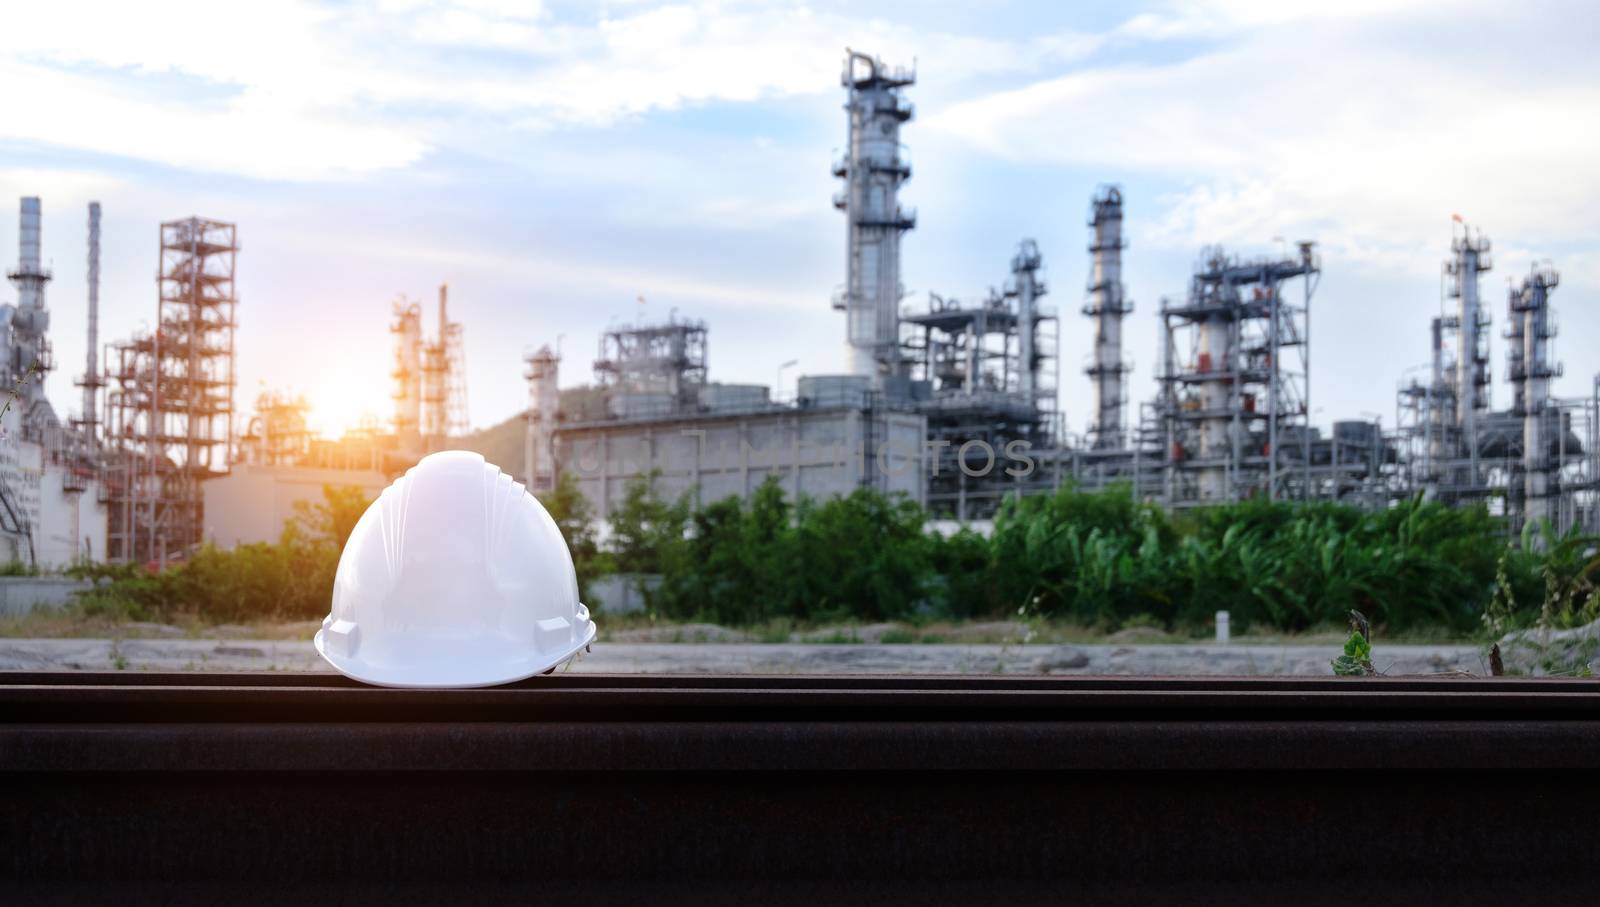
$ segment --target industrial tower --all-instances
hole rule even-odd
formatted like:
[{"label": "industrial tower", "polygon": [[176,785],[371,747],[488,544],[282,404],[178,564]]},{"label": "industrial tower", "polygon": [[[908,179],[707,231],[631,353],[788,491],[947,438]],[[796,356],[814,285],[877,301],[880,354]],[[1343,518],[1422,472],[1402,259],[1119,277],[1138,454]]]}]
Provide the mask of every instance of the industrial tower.
[{"label": "industrial tower", "polygon": [[420,304],[402,298],[393,303],[393,319],[390,330],[394,337],[394,364],[391,374],[396,386],[392,395],[395,402],[394,429],[400,450],[416,451],[421,449],[423,382],[423,345],[422,316]]},{"label": "industrial tower", "polygon": [[527,368],[525,374],[528,383],[528,405],[524,457],[525,462],[524,481],[527,488],[536,493],[551,491],[555,486],[557,472],[554,455],[554,433],[559,413],[560,397],[558,380],[560,357],[545,344],[536,352],[525,357]]},{"label": "industrial tower", "polygon": [[1040,276],[1042,257],[1034,239],[1023,239],[1012,259],[1004,297],[1015,302],[1017,317],[1016,339],[1017,359],[1015,387],[1018,394],[1041,411],[1042,419],[1051,419],[1056,411],[1056,387],[1053,373],[1045,368],[1056,361],[1054,325],[1054,316],[1041,306],[1040,300],[1048,290]]},{"label": "industrial tower", "polygon": [[162,563],[186,553],[201,542],[201,481],[226,473],[233,444],[234,388],[235,271],[238,248],[235,224],[194,217],[161,224],[157,330],[114,346],[108,367],[112,390],[107,401],[107,441],[119,447],[108,465],[109,503],[108,552],[112,560]]},{"label": "industrial tower", "polygon": [[41,265],[41,203],[38,197],[21,198],[19,225],[19,259],[17,268],[7,275],[17,288],[17,306],[10,319],[9,360],[6,364],[8,391],[13,394],[12,403],[22,415],[23,437],[37,440],[42,429],[55,420],[45,394],[45,376],[54,367],[47,335],[49,320],[45,290],[53,275]]},{"label": "industrial tower", "polygon": [[848,152],[833,165],[833,174],[846,180],[844,188],[833,198],[835,207],[845,212],[848,222],[846,286],[834,295],[833,306],[847,313],[848,372],[881,382],[884,376],[900,376],[905,370],[899,354],[898,311],[903,292],[900,275],[900,244],[902,234],[915,226],[915,212],[900,208],[897,192],[911,174],[910,163],[904,159],[899,139],[900,127],[912,118],[913,107],[901,98],[900,89],[915,83],[914,71],[889,67],[870,55],[848,50],[841,81],[849,96],[845,108],[849,117]]},{"label": "industrial tower", "polygon": [[1512,342],[1508,378],[1517,388],[1515,413],[1521,415],[1523,423],[1522,506],[1525,521],[1549,520],[1557,516],[1553,505],[1559,494],[1559,463],[1565,428],[1557,410],[1551,407],[1550,381],[1562,373],[1551,352],[1551,342],[1556,334],[1556,326],[1549,304],[1549,293],[1559,284],[1559,274],[1552,267],[1536,265],[1511,296],[1510,314],[1515,328],[1507,333]]},{"label": "industrial tower", "polygon": [[[1220,248],[1207,249],[1192,280],[1188,298],[1181,305],[1164,304],[1162,310],[1167,365],[1161,375],[1168,447],[1167,501],[1175,505],[1235,500],[1258,493],[1270,499],[1284,497],[1298,471],[1303,492],[1309,483],[1311,433],[1308,424],[1308,311],[1320,267],[1310,242],[1302,242],[1297,258],[1244,260],[1225,255]],[[1286,280],[1305,277],[1303,301],[1293,302],[1283,293]],[[1180,362],[1180,338],[1187,341],[1188,355]]]},{"label": "industrial tower", "polygon": [[434,440],[464,434],[468,428],[467,422],[463,324],[448,320],[448,285],[439,287],[437,335],[434,341],[425,345],[422,353],[424,434]]},{"label": "industrial tower", "polygon": [[98,401],[100,390],[106,385],[100,372],[98,359],[99,349],[98,330],[99,312],[101,205],[97,202],[90,202],[88,208],[87,313],[87,344],[85,373],[75,382],[82,390],[82,409],[80,417],[73,424],[80,430],[91,459],[97,449],[100,423]]},{"label": "industrial tower", "polygon": [[597,383],[606,390],[611,415],[626,418],[657,416],[693,409],[698,405],[700,390],[708,383],[707,328],[703,321],[681,319],[670,315],[667,322],[607,330],[600,338],[598,355],[593,365]]},{"label": "industrial tower", "polygon": [[1491,319],[1481,301],[1478,275],[1491,269],[1490,240],[1463,222],[1462,233],[1452,239],[1452,258],[1445,263],[1449,296],[1458,300],[1455,316],[1446,318],[1443,326],[1448,331],[1453,330],[1456,338],[1454,387],[1456,455],[1463,458],[1465,472],[1455,470],[1452,483],[1459,487],[1476,487],[1482,483],[1478,441],[1480,425],[1489,409],[1491,376],[1489,347]]},{"label": "industrial tower", "polygon": [[1451,504],[1483,503],[1493,513],[1507,517],[1510,529],[1547,519],[1558,531],[1600,525],[1596,478],[1600,470],[1600,377],[1588,398],[1565,399],[1552,396],[1552,379],[1563,373],[1552,348],[1557,326],[1548,298],[1559,283],[1559,274],[1547,264],[1535,264],[1525,278],[1507,288],[1506,373],[1513,395],[1509,409],[1493,410],[1490,400],[1489,318],[1481,301],[1478,276],[1491,268],[1489,239],[1465,224],[1452,234],[1451,256],[1444,265],[1448,297],[1457,301],[1453,312],[1432,319],[1430,371],[1427,383],[1415,380],[1401,387],[1397,401],[1400,494],[1421,490],[1428,498]]},{"label": "industrial tower", "polygon": [[401,298],[394,303],[390,330],[395,339],[395,358],[391,375],[395,383],[392,395],[395,402],[394,428],[401,451],[416,452],[441,449],[446,438],[462,435],[468,430],[463,333],[463,325],[448,318],[448,286],[439,287],[437,333],[433,341],[424,337],[421,305]]},{"label": "industrial tower", "polygon": [[1092,360],[1086,371],[1095,385],[1095,417],[1089,432],[1091,447],[1097,449],[1122,449],[1125,445],[1126,374],[1131,368],[1122,358],[1122,320],[1134,307],[1125,297],[1121,274],[1121,250],[1126,247],[1122,235],[1122,196],[1119,186],[1107,186],[1095,195],[1091,203],[1091,271],[1088,283],[1088,301],[1082,312],[1095,320],[1095,343]]}]

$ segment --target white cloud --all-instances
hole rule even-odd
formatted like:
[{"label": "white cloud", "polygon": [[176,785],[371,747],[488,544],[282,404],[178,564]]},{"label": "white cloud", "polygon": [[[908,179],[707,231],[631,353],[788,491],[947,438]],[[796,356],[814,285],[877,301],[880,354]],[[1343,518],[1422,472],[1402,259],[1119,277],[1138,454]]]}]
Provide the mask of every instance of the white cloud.
[{"label": "white cloud", "polygon": [[1151,173],[1190,187],[1167,201],[1161,225],[1146,238],[1185,248],[1212,241],[1258,240],[1285,231],[1321,231],[1323,240],[1374,263],[1395,258],[1437,238],[1452,211],[1534,242],[1588,230],[1600,188],[1600,122],[1588,113],[1600,108],[1600,81],[1497,61],[1457,47],[1397,46],[1379,39],[1386,22],[1371,27],[1318,27],[1289,40],[1271,29],[1178,62],[1090,68],[949,106],[926,120],[926,128],[959,138],[1002,158],[1091,168],[1111,176]]},{"label": "white cloud", "polygon": [[1097,44],[1090,35],[1043,35],[1022,43],[952,34],[816,12],[802,5],[751,6],[708,0],[598,14],[589,20],[559,21],[538,4],[495,0],[382,0],[346,6],[291,2],[231,8],[225,14],[199,0],[103,5],[60,0],[18,8],[0,31],[0,78],[25,90],[7,93],[10,111],[0,135],[194,168],[282,179],[329,179],[403,166],[459,136],[455,124],[462,116],[483,115],[517,126],[604,125],[632,115],[712,102],[739,102],[836,90],[838,58],[847,43],[903,58],[921,54],[940,60],[940,78],[950,84],[977,73],[1027,71],[1046,61],[1080,57]]},{"label": "white cloud", "polygon": [[1345,0],[1339,3],[1299,2],[1280,0],[1188,0],[1168,4],[1165,10],[1136,14],[1112,32],[1115,37],[1139,40],[1165,40],[1218,37],[1255,29],[1391,17],[1416,9],[1446,6],[1445,0]]}]

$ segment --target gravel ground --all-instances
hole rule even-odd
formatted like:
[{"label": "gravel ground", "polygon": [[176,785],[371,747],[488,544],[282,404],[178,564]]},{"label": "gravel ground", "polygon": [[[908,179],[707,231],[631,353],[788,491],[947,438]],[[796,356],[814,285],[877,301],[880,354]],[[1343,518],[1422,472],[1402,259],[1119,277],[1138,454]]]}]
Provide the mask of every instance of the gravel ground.
[{"label": "gravel ground", "polygon": [[[601,643],[571,666],[571,671],[618,673],[800,673],[1199,675],[1330,675],[1329,662],[1340,650],[1332,645],[1123,645],[618,643]],[[0,639],[0,670],[257,671],[330,672],[308,641],[228,639]],[[1387,674],[1428,674],[1458,671],[1487,674],[1477,647],[1454,645],[1377,645],[1374,666]]]}]

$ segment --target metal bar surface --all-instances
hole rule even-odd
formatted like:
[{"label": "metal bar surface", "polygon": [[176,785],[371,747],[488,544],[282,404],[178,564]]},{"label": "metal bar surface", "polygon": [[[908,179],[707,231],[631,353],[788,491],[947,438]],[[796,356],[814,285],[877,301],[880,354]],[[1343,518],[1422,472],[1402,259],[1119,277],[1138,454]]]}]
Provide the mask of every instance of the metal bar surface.
[{"label": "metal bar surface", "polygon": [[1597,860],[1592,836],[1600,801],[1600,684],[1586,680],[1254,678],[756,677],[558,675],[487,690],[415,691],[376,689],[326,675],[0,674],[0,900],[11,903],[282,901],[525,902],[557,895],[599,903],[886,903],[1110,901],[1333,902],[1359,877],[1378,900],[1508,902],[1592,894]]}]

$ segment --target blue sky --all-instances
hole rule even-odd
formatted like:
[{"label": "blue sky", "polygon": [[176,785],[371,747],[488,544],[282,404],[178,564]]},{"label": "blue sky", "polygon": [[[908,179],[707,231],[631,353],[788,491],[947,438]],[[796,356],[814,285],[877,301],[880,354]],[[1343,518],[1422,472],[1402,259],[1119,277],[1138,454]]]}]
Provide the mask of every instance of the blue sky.
[{"label": "blue sky", "polygon": [[[57,363],[49,388],[59,408],[75,408],[71,377],[83,368],[85,203],[104,203],[102,338],[122,338],[152,318],[157,223],[195,213],[240,224],[240,409],[265,388],[305,392],[324,431],[389,411],[389,303],[400,293],[429,302],[443,281],[466,330],[471,421],[491,425],[523,407],[522,352],[561,338],[564,384],[588,381],[599,332],[612,321],[677,314],[707,319],[714,379],[772,383],[778,362],[799,359],[795,374],[841,371],[843,323],[827,299],[843,278],[844,228],[827,165],[845,137],[838,72],[846,45],[917,65],[916,117],[903,134],[916,168],[903,197],[920,215],[904,246],[904,280],[915,304],[930,290],[969,299],[1000,283],[1019,239],[1038,240],[1062,323],[1062,404],[1073,432],[1085,427],[1090,397],[1081,369],[1093,335],[1082,316],[1088,196],[1099,183],[1122,183],[1127,201],[1126,285],[1136,305],[1127,334],[1137,399],[1152,393],[1158,298],[1180,295],[1201,246],[1268,253],[1276,236],[1319,240],[1326,272],[1314,306],[1312,403],[1319,422],[1368,412],[1392,422],[1395,384],[1427,356],[1427,322],[1440,306],[1440,269],[1455,212],[1484,229],[1497,250],[1484,290],[1495,319],[1496,402],[1510,399],[1503,378],[1504,281],[1548,257],[1561,272],[1558,394],[1586,394],[1600,365],[1600,60],[1592,52],[1600,14],[1584,3],[1322,2],[1064,3],[591,3],[442,0],[264,4],[220,10],[214,3],[85,4],[59,1],[11,10],[0,43],[8,115],[0,124],[0,199],[42,195]],[[17,226],[5,200],[0,245],[9,263]]]}]

